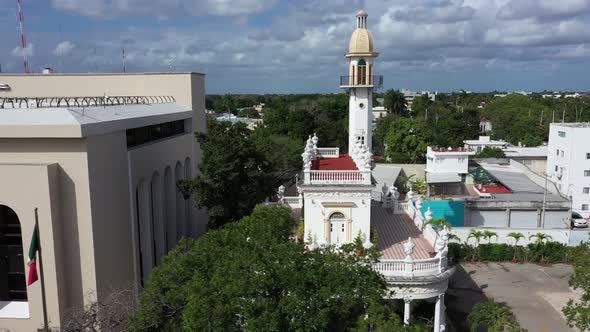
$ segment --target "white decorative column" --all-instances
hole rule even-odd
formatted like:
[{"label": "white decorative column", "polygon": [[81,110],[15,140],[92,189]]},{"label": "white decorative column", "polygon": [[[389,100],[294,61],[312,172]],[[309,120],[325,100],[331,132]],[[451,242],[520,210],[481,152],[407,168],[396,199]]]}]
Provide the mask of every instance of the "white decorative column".
[{"label": "white decorative column", "polygon": [[411,303],[411,300],[408,298],[405,298],[404,301],[404,325],[406,325],[406,326],[410,324]]},{"label": "white decorative column", "polygon": [[435,307],[434,328],[434,332],[442,332],[446,330],[445,314],[444,295],[445,294],[442,294],[437,296]]}]

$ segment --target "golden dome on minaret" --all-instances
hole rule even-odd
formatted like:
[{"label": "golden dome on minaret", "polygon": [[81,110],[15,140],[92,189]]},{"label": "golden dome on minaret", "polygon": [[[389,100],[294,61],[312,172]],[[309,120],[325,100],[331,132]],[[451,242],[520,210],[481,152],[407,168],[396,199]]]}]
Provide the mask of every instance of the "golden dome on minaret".
[{"label": "golden dome on minaret", "polygon": [[366,28],[367,20],[367,14],[364,10],[360,10],[356,15],[357,21],[357,27],[351,36],[349,44],[349,50],[345,57],[360,56],[371,56],[375,57],[378,56],[378,53],[374,52],[373,44],[374,45],[372,33]]}]

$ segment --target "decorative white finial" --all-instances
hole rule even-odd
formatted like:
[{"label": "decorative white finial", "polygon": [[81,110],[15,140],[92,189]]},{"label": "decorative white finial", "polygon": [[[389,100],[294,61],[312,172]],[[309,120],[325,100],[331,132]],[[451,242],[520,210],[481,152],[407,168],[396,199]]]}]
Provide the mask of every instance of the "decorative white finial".
[{"label": "decorative white finial", "polygon": [[412,201],[414,196],[414,193],[412,189],[412,187],[410,184],[410,188],[406,195],[408,201]]},{"label": "decorative white finial", "polygon": [[284,194],[285,190],[285,186],[284,185],[280,185],[278,188],[278,194],[279,198],[282,198]]},{"label": "decorative white finial", "polygon": [[398,200],[400,196],[400,194],[397,188],[398,187],[393,186],[393,183],[392,185],[394,190],[393,191],[392,195],[395,200]]},{"label": "decorative white finial", "polygon": [[424,214],[426,221],[429,221],[433,219],[433,214],[430,208],[431,207],[428,207],[426,212]]},{"label": "decorative white finial", "polygon": [[312,138],[312,142],[314,146],[314,148],[316,148],[318,141],[319,140],[316,134],[317,133],[314,133]]},{"label": "decorative white finial", "polygon": [[415,245],[413,242],[411,237],[409,237],[407,242],[404,245],[404,251],[406,254],[406,255],[411,257],[413,255],[414,251]]},{"label": "decorative white finial", "polygon": [[422,210],[421,209],[423,205],[423,202],[421,198],[422,197],[418,197],[418,198],[415,205],[418,210]]}]

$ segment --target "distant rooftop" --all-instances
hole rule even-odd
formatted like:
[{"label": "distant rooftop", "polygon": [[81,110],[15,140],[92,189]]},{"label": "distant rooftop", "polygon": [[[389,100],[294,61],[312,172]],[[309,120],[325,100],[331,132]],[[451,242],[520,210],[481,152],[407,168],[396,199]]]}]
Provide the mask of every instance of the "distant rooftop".
[{"label": "distant rooftop", "polygon": [[528,147],[522,147],[510,146],[503,149],[503,151],[507,158],[519,158],[517,157],[526,158],[524,157],[542,158],[542,157],[546,158],[548,154],[548,146]]},{"label": "distant rooftop", "polygon": [[552,126],[559,127],[563,127],[582,128],[590,128],[590,122],[580,122],[578,123],[553,123],[549,124]]},{"label": "distant rooftop", "polygon": [[[530,179],[529,179],[525,173],[511,166],[499,165],[482,164],[481,167],[495,178],[500,184],[509,189],[512,193],[502,193],[498,192],[496,196],[491,199],[494,199],[503,201],[507,200],[514,201],[542,201],[544,194],[544,188],[538,185]],[[562,202],[567,201],[560,196],[553,194],[548,190],[546,197],[547,201]]]},{"label": "distant rooftop", "polygon": [[38,107],[6,108],[0,110],[0,138],[30,138],[37,137],[46,138],[57,137],[64,138],[68,137],[77,138],[97,135],[156,124],[192,118],[193,112],[190,108],[173,102],[166,103],[146,104],[141,103],[137,104],[114,105],[103,107],[92,106],[48,107],[42,106]]},{"label": "distant rooftop", "polygon": [[462,152],[474,152],[473,149],[463,148],[464,147],[457,148],[453,148],[449,147],[445,148],[446,147],[431,146],[433,147],[430,147],[433,152],[438,152],[436,153],[442,152],[446,153],[447,152],[455,152],[453,153]]}]

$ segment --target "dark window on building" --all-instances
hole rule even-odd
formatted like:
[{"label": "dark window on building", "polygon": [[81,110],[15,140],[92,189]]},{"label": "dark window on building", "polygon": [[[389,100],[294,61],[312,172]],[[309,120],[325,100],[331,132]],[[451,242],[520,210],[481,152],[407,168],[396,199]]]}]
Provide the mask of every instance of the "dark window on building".
[{"label": "dark window on building", "polygon": [[25,270],[23,252],[23,245],[20,222],[15,212],[6,206],[0,204],[0,301],[27,301],[27,292],[25,278]]},{"label": "dark window on building", "polygon": [[179,120],[175,121],[137,128],[129,129],[126,131],[127,139],[127,147],[133,147],[153,141],[172,136],[184,133],[185,131],[184,124],[184,120]]}]

